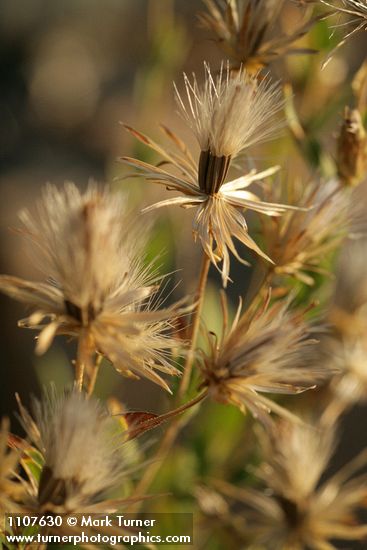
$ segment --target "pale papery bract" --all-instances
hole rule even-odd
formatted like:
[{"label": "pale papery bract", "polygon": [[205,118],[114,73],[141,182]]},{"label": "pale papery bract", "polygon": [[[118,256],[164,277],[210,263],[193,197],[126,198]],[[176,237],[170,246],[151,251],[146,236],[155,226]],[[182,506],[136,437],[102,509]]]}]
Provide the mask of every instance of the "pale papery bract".
[{"label": "pale papery bract", "polygon": [[[129,157],[121,157],[121,161],[137,169],[138,173],[131,175],[137,177],[142,174],[146,180],[163,185],[169,190],[176,190],[184,195],[161,201],[143,210],[148,211],[165,206],[176,205],[186,208],[196,208],[193,224],[194,240],[199,239],[205,252],[212,262],[221,272],[224,287],[229,282],[230,252],[240,261],[244,263],[237,250],[233,240],[237,239],[266,260],[271,261],[250,236],[243,211],[250,210],[270,216],[279,216],[289,209],[298,209],[287,205],[262,202],[255,194],[247,190],[250,185],[274,174],[279,167],[273,167],[262,172],[251,171],[233,181],[225,182],[232,158],[248,147],[271,137],[278,126],[274,117],[281,107],[280,90],[267,79],[259,80],[243,71],[232,79],[229,70],[222,70],[215,80],[209,69],[205,64],[205,84],[200,88],[194,75],[192,82],[185,75],[186,103],[176,88],[176,97],[181,108],[180,112],[195,134],[201,148],[200,159],[196,162],[184,142],[166,127],[161,127],[174,146],[174,150],[165,149],[145,135],[128,126],[124,127],[135,137],[159,154],[164,162],[157,166]],[[172,170],[166,169],[167,164]]]},{"label": "pale papery bract", "polygon": [[34,256],[37,266],[48,279],[44,282],[32,282],[8,275],[0,275],[0,289],[5,293],[29,306],[32,311],[31,315],[20,322],[20,326],[40,330],[35,351],[41,355],[47,350],[56,334],[65,334],[78,339],[78,353],[77,362],[85,367],[87,376],[92,372],[95,352],[105,356],[121,374],[137,377],[143,376],[169,390],[165,380],[155,371],[161,371],[170,374],[180,374],[169,360],[171,349],[178,346],[178,341],[169,335],[175,320],[183,311],[178,304],[160,309],[157,294],[160,278],[150,265],[144,266],[144,241],[140,236],[146,232],[137,223],[132,224],[126,213],[126,197],[107,188],[101,189],[91,183],[85,193],[81,193],[74,184],[68,183],[60,190],[53,186],[47,186],[42,199],[38,204],[38,217],[33,216],[28,212],[22,212],[21,217],[25,228],[22,232],[34,247]]}]

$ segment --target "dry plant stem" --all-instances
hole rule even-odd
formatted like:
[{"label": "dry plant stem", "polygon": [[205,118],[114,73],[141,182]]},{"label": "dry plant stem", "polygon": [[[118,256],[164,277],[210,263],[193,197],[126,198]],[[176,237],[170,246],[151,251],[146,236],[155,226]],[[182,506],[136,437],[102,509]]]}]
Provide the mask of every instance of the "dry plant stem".
[{"label": "dry plant stem", "polygon": [[[161,466],[162,461],[166,456],[170,450],[180,429],[182,418],[176,418],[167,429],[155,456],[153,457],[154,462],[151,462],[145,471],[134,492],[134,497],[139,497],[144,495],[149,489]],[[128,510],[131,513],[138,513],[143,502],[138,502]]]},{"label": "dry plant stem", "polygon": [[100,365],[102,360],[102,355],[98,355],[96,359],[94,367],[90,378],[87,393],[89,397],[92,393],[93,393],[99,370]]},{"label": "dry plant stem", "polygon": [[[153,460],[148,466],[136,487],[133,496],[134,498],[138,498],[144,495],[149,488],[162,465],[162,463],[172,446],[179,432],[181,427],[185,422],[185,418],[181,416],[179,418],[177,415],[194,406],[206,398],[208,394],[207,389],[195,398],[187,403],[163,416],[169,417],[172,416],[176,416],[167,429]],[[137,513],[142,505],[142,501],[139,501],[128,511],[132,513]]]},{"label": "dry plant stem", "polygon": [[[187,355],[183,374],[177,396],[179,400],[183,397],[187,390],[190,382],[194,356],[199,329],[206,285],[210,266],[210,258],[204,253],[203,253],[198,286],[195,297],[196,307],[191,327],[190,340],[190,348]],[[138,497],[145,494],[153,481],[161,466],[163,460],[171,448],[184,422],[184,418],[176,416],[166,431],[154,458],[150,465],[145,471],[135,490],[134,497]],[[175,415],[198,403],[207,396],[207,392],[204,392],[193,400],[172,411]],[[132,510],[135,514],[140,508],[141,504],[137,503]]]},{"label": "dry plant stem", "polygon": [[75,363],[76,372],[75,375],[75,386],[78,391],[81,392],[83,387],[84,369],[84,365],[78,358]]},{"label": "dry plant stem", "polygon": [[83,386],[85,366],[85,344],[84,335],[82,332],[78,341],[78,346],[76,358],[74,362],[75,368],[75,375],[74,386],[77,391],[80,392],[83,390]]},{"label": "dry plant stem", "polygon": [[204,299],[210,264],[210,259],[207,254],[203,253],[198,286],[195,297],[196,309],[193,315],[190,336],[190,348],[188,352],[180,385],[178,392],[178,398],[181,399],[185,394],[189,386],[191,374],[195,352],[196,344],[200,326],[201,315]]}]

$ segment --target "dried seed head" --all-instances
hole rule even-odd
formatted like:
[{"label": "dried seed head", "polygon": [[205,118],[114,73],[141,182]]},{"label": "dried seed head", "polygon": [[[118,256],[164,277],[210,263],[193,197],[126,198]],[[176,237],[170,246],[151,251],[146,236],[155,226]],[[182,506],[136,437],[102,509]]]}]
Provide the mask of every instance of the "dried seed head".
[{"label": "dried seed head", "polygon": [[273,261],[264,254],[249,234],[243,211],[249,209],[272,217],[280,215],[289,209],[298,209],[281,204],[263,202],[254,194],[246,189],[252,184],[274,174],[280,167],[274,167],[259,173],[254,170],[232,181],[226,182],[230,161],[244,149],[270,137],[279,126],[274,120],[274,115],[281,108],[280,90],[266,79],[259,80],[242,71],[232,78],[228,66],[226,71],[222,67],[217,79],[212,76],[209,66],[205,64],[206,77],[204,86],[200,88],[194,75],[192,82],[185,76],[187,102],[183,100],[176,88],[176,96],[182,115],[197,137],[201,150],[199,161],[195,160],[183,141],[165,126],[161,128],[174,146],[174,150],[165,149],[145,135],[128,126],[124,126],[131,134],[162,157],[165,165],[156,166],[130,157],[123,157],[119,160],[140,171],[148,181],[164,185],[169,190],[176,190],[184,195],[159,202],[145,209],[146,211],[170,205],[178,205],[184,208],[196,207],[193,225],[194,240],[199,239],[205,252],[221,273],[224,287],[229,282],[230,250],[240,262],[247,263],[240,257],[233,241],[233,236],[268,261]]},{"label": "dried seed head", "polygon": [[108,188],[100,188],[91,182],[84,194],[72,183],[68,182],[61,188],[51,185],[45,187],[42,198],[37,204],[37,215],[33,216],[29,211],[24,210],[19,214],[25,228],[24,234],[33,243],[35,265],[54,282],[56,287],[62,289],[66,310],[70,316],[84,325],[88,325],[100,311],[106,299],[124,286],[128,288],[130,283],[136,278],[137,288],[147,281],[142,280],[143,270],[134,256],[134,238],[130,237],[123,221],[128,225],[126,199],[122,194],[112,193]]},{"label": "dried seed head", "polygon": [[[326,429],[316,423],[312,425],[290,423],[282,421],[272,427],[270,432],[264,433],[261,439],[264,458],[255,473],[262,482],[262,490],[246,488],[241,489],[225,484],[219,484],[224,494],[243,503],[246,507],[246,517],[248,521],[247,536],[252,537],[253,545],[280,550],[289,550],[305,548],[332,548],[333,540],[361,540],[367,535],[367,526],[358,522],[358,512],[364,506],[367,493],[367,478],[366,474],[350,479],[357,471],[366,467],[367,461],[367,450],[363,452],[333,476],[325,479],[325,472],[335,447],[335,431],[330,426]],[[235,506],[238,514],[239,502]]]},{"label": "dried seed head", "polygon": [[[221,339],[209,334],[209,353],[203,353],[202,362],[203,385],[208,386],[211,396],[220,402],[236,404],[244,413],[247,409],[263,423],[268,424],[270,420],[270,411],[294,418],[288,411],[263,395],[267,393],[282,394],[297,394],[313,387],[327,375],[324,368],[311,365],[316,341],[311,337],[314,330],[306,324],[300,312],[290,310],[287,303],[276,302],[271,307],[267,301],[260,308],[248,310],[242,315],[240,306],[230,328],[225,329]],[[226,304],[224,304],[224,319],[228,318]]]},{"label": "dried seed head", "polygon": [[283,201],[288,202],[295,201],[297,205],[304,208],[303,212],[290,212],[279,218],[262,218],[262,226],[263,248],[274,262],[273,272],[274,276],[291,276],[308,285],[314,285],[314,274],[327,272],[322,264],[327,254],[338,246],[342,240],[348,233],[348,224],[350,216],[350,196],[347,189],[341,189],[338,182],[334,180],[323,182],[316,180],[305,184],[292,178],[288,183],[283,196],[281,186],[266,187],[265,198],[269,201]]},{"label": "dried seed head", "polygon": [[[270,434],[263,432],[261,439],[263,455],[266,466],[260,467],[259,474],[273,490],[275,494],[280,495],[285,499],[294,502],[307,500],[317,487],[320,479],[327,466],[335,447],[335,434],[333,429],[325,430],[312,423],[312,419],[306,417],[302,423],[295,424],[282,420],[273,425]],[[303,475],[307,470],[307,476]]]},{"label": "dried seed head", "polygon": [[143,240],[141,236],[147,232],[137,224],[133,225],[126,215],[126,200],[124,196],[91,184],[85,193],[81,193],[73,184],[69,183],[60,190],[53,186],[48,186],[38,206],[38,216],[34,217],[24,211],[21,216],[25,226],[25,234],[35,247],[35,261],[47,278],[47,282],[34,283],[10,276],[0,275],[0,288],[7,294],[32,307],[34,312],[20,323],[23,327],[40,330],[36,350],[40,354],[47,350],[56,334],[65,334],[77,338],[79,342],[77,363],[85,366],[87,376],[92,372],[94,356],[97,352],[110,360],[118,371],[126,375],[136,377],[145,376],[168,390],[167,383],[154,371],[157,369],[170,374],[179,374],[168,359],[171,349],[178,344],[175,339],[167,336],[174,320],[183,312],[177,304],[163,309],[158,309],[159,301],[154,299],[160,279],[150,265],[144,266]]},{"label": "dried seed head", "polygon": [[[38,490],[38,505],[41,510],[59,512],[83,511],[84,508],[102,500],[109,489],[119,486],[124,466],[123,454],[115,423],[107,414],[97,400],[93,398],[88,399],[85,395],[75,392],[58,396],[52,391],[45,395],[42,401],[34,401],[34,409],[35,421],[39,431],[39,438],[36,442],[45,459]],[[34,434],[30,420],[23,416],[23,423],[31,438]]]},{"label": "dried seed head", "polygon": [[199,18],[202,25],[213,33],[218,46],[233,60],[233,68],[238,69],[241,65],[246,67],[249,71],[255,71],[267,65],[273,60],[288,54],[298,54],[312,53],[316,50],[305,48],[297,48],[293,43],[308,32],[319,18],[314,18],[298,26],[290,33],[283,33],[281,29],[281,14],[286,3],[285,0],[229,0],[225,2],[218,0],[203,0],[208,10],[199,14]]}]

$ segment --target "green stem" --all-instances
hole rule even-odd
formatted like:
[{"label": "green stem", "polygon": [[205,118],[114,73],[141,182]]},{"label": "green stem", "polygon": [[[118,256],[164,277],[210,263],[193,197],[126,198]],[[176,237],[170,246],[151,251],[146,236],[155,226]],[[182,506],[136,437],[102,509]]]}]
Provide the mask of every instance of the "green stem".
[{"label": "green stem", "polygon": [[196,309],[193,315],[190,337],[190,347],[187,355],[182,378],[178,393],[179,399],[182,399],[188,388],[190,381],[196,346],[200,325],[202,309],[203,307],[204,299],[210,264],[210,258],[204,253],[203,255],[197,291],[195,297]]}]

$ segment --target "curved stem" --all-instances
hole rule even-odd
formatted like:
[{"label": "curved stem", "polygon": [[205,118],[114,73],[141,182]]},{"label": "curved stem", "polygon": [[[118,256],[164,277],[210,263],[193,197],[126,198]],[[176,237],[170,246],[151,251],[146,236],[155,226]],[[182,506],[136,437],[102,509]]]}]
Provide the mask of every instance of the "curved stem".
[{"label": "curved stem", "polygon": [[84,373],[85,368],[84,363],[77,359],[75,362],[75,370],[76,368],[75,377],[75,386],[78,392],[82,392],[83,385]]},{"label": "curved stem", "polygon": [[190,348],[187,355],[183,374],[178,392],[179,399],[182,399],[187,390],[189,385],[195,352],[196,344],[200,326],[201,315],[204,299],[210,264],[210,258],[204,251],[202,260],[197,291],[195,297],[196,309],[193,315],[190,336]]},{"label": "curved stem", "polygon": [[[161,416],[165,419],[174,416],[175,418],[166,431],[164,436],[154,457],[154,461],[150,463],[136,487],[133,496],[134,498],[143,496],[150,486],[162,465],[163,460],[166,456],[171,448],[181,427],[184,423],[185,419],[184,417],[177,417],[177,415],[194,406],[206,398],[208,394],[207,389],[194,399],[176,409]],[[142,503],[140,500],[130,511],[136,513],[140,508]]]}]

